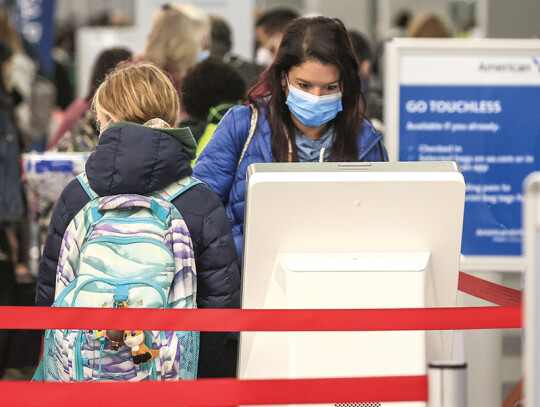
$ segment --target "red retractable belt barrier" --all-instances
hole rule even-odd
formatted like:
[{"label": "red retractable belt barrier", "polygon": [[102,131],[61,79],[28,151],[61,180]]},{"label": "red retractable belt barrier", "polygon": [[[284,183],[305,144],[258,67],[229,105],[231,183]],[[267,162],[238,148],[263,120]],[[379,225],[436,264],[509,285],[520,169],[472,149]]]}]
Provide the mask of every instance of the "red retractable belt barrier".
[{"label": "red retractable belt barrier", "polygon": [[458,290],[484,300],[503,306],[518,306],[522,304],[522,291],[513,289],[500,285],[491,282],[462,272],[460,272],[459,277]]},{"label": "red retractable belt barrier", "polygon": [[[500,305],[495,307],[401,309],[309,310],[200,310],[124,309],[18,307],[0,307],[0,329],[34,329],[57,328],[84,329],[122,329],[135,326],[139,329],[162,330],[231,331],[364,331],[493,329],[522,327],[522,293],[460,272],[459,290]],[[151,406],[187,405],[191,406],[260,405],[319,403],[345,403],[411,401],[427,401],[427,376],[401,376],[389,377],[326,379],[248,380],[218,379],[173,382],[100,383],[97,388],[95,383],[50,383],[0,382],[0,405],[21,406],[44,406],[70,404],[82,406],[108,405]]]},{"label": "red retractable belt barrier", "polygon": [[427,376],[403,376],[398,377],[343,378],[337,379],[300,379],[266,380],[206,379],[194,381],[156,382],[151,381],[114,383],[109,382],[93,383],[50,383],[0,382],[0,404],[6,406],[57,406],[70,405],[95,407],[96,405],[141,407],[158,406],[201,406],[266,405],[305,403],[335,403],[413,401],[427,401]]},{"label": "red retractable belt barrier", "polygon": [[240,331],[383,331],[406,330],[450,330],[522,328],[522,307],[420,308],[400,309],[288,310],[206,309],[187,310],[159,309],[143,309],[19,307],[0,306],[0,329],[38,329],[55,328],[84,329],[125,329],[133,328],[151,330]]},{"label": "red retractable belt barrier", "polygon": [[522,292],[515,290],[460,272],[459,290],[500,305],[501,307],[382,309],[261,310],[211,309],[183,310],[70,308],[26,307],[0,306],[0,329],[36,329],[59,328],[82,329],[123,329],[135,326],[151,330],[243,331],[373,331],[396,330],[440,330],[522,328],[521,310]]}]

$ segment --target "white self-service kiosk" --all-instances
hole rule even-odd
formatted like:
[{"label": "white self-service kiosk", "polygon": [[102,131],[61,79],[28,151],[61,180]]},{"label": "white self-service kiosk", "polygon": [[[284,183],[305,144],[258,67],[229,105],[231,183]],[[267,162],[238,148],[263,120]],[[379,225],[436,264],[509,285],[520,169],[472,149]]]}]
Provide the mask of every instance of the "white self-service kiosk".
[{"label": "white self-service kiosk", "polygon": [[[446,307],[455,306],[457,291],[465,191],[465,184],[458,165],[452,162],[359,163],[288,163],[254,164],[249,167],[246,201],[242,299],[243,309],[340,309]],[[453,333],[448,331],[393,331],[389,332],[242,332],[240,338],[239,379],[400,376],[426,374],[428,361],[451,360]],[[380,406],[421,407],[426,403],[381,403]],[[368,406],[372,403],[357,403],[356,406]]]}]

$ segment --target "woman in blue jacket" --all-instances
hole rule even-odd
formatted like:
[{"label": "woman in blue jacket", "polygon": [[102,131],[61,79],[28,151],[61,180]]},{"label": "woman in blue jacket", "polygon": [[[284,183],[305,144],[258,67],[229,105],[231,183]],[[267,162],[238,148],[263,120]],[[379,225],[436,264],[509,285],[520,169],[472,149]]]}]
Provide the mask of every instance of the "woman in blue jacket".
[{"label": "woman in blue jacket", "polygon": [[323,17],[295,19],[287,26],[274,61],[262,75],[259,82],[248,94],[249,103],[259,112],[252,139],[248,140],[251,126],[252,108],[243,106],[232,108],[220,122],[212,138],[198,159],[194,169],[194,177],[201,179],[215,191],[224,203],[232,227],[240,264],[242,257],[244,212],[246,184],[246,169],[250,164],[266,162],[387,161],[387,154],[382,142],[382,137],[364,117],[365,105],[358,73],[358,65],[347,31],[340,20]]}]

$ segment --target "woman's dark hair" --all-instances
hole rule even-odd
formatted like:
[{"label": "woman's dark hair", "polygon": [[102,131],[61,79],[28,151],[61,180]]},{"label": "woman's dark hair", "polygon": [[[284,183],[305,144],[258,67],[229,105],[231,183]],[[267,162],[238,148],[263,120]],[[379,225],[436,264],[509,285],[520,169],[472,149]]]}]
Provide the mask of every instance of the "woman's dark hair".
[{"label": "woman's dark hair", "polygon": [[106,77],[108,72],[116,67],[120,62],[128,60],[132,57],[132,52],[124,48],[112,48],[103,51],[97,58],[94,64],[91,76],[90,84],[90,88],[86,96],[86,100],[92,100],[96,91],[96,90]]},{"label": "woman's dark hair", "polygon": [[[343,94],[342,100],[343,110],[333,120],[336,135],[330,154],[329,161],[358,161],[357,137],[364,115],[364,100],[361,90],[358,62],[352,48],[347,30],[339,19],[332,19],[324,17],[294,19],[286,28],[281,43],[274,61],[261,75],[259,82],[249,91],[248,98],[252,104],[262,100],[266,108],[266,115],[272,131],[272,151],[277,162],[288,161],[288,142],[287,135],[295,135],[295,128],[286,101],[285,91],[281,81],[293,67],[299,66],[307,61],[315,61],[336,66],[340,73],[340,84]],[[292,160],[298,161],[296,145],[293,139],[291,143],[293,151]]]}]

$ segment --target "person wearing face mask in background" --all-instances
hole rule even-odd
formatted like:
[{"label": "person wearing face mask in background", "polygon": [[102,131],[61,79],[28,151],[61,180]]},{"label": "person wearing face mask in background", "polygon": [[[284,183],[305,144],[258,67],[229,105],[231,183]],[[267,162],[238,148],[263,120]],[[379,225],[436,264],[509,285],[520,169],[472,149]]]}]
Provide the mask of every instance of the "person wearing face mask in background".
[{"label": "person wearing face mask in background", "polygon": [[239,71],[247,85],[250,87],[257,83],[259,75],[266,67],[258,65],[232,52],[233,45],[231,28],[225,19],[215,15],[211,15],[211,55],[221,59],[222,61],[231,65]]},{"label": "person wearing face mask in background", "polygon": [[275,59],[248,94],[249,102],[258,110],[258,119],[252,138],[248,141],[251,126],[252,110],[251,106],[240,106],[230,109],[217,126],[212,138],[197,160],[193,174],[218,193],[225,206],[233,231],[240,265],[242,260],[245,197],[246,189],[246,171],[249,164],[269,162],[388,161],[387,153],[382,141],[382,136],[364,116],[358,63],[351,46],[347,31],[340,20],[322,17],[296,19],[287,26]]},{"label": "person wearing face mask in background", "polygon": [[299,16],[295,11],[289,9],[279,8],[269,10],[265,12],[257,18],[255,25],[255,35],[258,46],[257,47],[255,60],[256,64],[263,66],[269,66],[272,62],[275,56],[283,35],[284,30],[288,23]]}]

